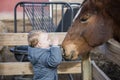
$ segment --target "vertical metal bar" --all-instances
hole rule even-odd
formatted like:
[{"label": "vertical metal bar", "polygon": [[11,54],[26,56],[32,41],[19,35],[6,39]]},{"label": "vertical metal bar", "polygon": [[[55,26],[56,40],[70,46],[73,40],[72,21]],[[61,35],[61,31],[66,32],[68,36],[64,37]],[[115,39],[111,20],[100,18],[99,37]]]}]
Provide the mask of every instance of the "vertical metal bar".
[{"label": "vertical metal bar", "polygon": [[17,17],[16,8],[15,6],[14,13],[14,31],[16,34],[17,30]]},{"label": "vertical metal bar", "polygon": [[[55,24],[54,23],[53,17],[54,19],[53,12],[54,14],[53,7],[53,3],[51,7],[52,7],[52,18],[51,16],[52,20],[50,24]],[[50,26],[52,27],[54,25]],[[55,30],[54,29],[54,31],[55,31]]]},{"label": "vertical metal bar", "polygon": [[14,32],[17,33],[17,7],[21,4],[23,3],[21,2],[20,2],[16,4],[14,10]]},{"label": "vertical metal bar", "polygon": [[69,80],[74,80],[72,74],[68,74],[69,78]]},{"label": "vertical metal bar", "polygon": [[23,32],[25,32],[25,6],[23,4]]},{"label": "vertical metal bar", "polygon": [[55,12],[56,10],[55,14],[56,16],[55,23],[57,26],[57,5],[56,3]]},{"label": "vertical metal bar", "polygon": [[[74,14],[73,8],[71,7],[70,11],[71,9],[71,24],[72,24],[74,16],[73,14]],[[71,25],[70,24],[70,26],[71,26]]]},{"label": "vertical metal bar", "polygon": [[[34,4],[32,4],[32,16],[33,26],[36,26],[35,25],[34,14]],[[34,27],[33,28],[34,31]]]},{"label": "vertical metal bar", "polygon": [[64,5],[62,5],[62,19],[61,28],[61,32],[63,32],[63,28],[64,18]]},{"label": "vertical metal bar", "polygon": [[[49,4],[48,8],[49,6],[48,12],[49,10],[48,16],[49,14],[48,18],[49,22],[48,21],[47,27],[49,24],[50,28],[52,27],[51,22],[51,4]],[[51,32],[53,30],[51,29],[49,32]]]},{"label": "vertical metal bar", "polygon": [[41,18],[43,28],[44,26],[44,15],[43,4],[41,9],[43,10],[41,10],[42,14],[42,20]]}]

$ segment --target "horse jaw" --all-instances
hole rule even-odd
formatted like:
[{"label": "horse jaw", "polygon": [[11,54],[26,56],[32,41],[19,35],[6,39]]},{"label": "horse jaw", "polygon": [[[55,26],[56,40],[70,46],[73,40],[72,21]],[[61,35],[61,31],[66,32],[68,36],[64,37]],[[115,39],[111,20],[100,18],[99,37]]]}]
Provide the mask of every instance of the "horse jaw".
[{"label": "horse jaw", "polygon": [[70,60],[75,60],[79,58],[79,56],[83,56],[87,54],[89,51],[93,49],[93,47],[89,46],[83,38],[79,39],[81,40],[81,42],[78,40],[74,41],[66,39],[65,38],[62,44],[62,46],[64,50],[64,58]]}]

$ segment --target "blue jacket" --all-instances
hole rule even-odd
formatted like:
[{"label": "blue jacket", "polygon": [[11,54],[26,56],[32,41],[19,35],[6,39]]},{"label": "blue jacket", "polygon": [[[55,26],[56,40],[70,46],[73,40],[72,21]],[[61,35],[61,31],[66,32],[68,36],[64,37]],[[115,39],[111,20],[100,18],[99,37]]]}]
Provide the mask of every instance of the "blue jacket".
[{"label": "blue jacket", "polygon": [[32,63],[33,67],[34,75],[33,80],[58,80],[57,71],[57,67],[60,63],[62,60],[62,54],[60,48],[61,47],[50,47],[49,49],[37,48],[28,47],[28,58],[31,63]]}]

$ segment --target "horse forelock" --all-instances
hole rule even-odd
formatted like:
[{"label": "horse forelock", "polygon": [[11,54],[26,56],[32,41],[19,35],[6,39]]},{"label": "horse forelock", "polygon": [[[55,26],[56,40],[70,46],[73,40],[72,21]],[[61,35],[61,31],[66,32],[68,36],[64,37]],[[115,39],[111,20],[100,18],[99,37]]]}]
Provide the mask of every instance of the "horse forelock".
[{"label": "horse forelock", "polygon": [[88,0],[84,0],[81,5],[80,8],[74,18],[73,21],[74,22],[76,18],[77,18],[81,11],[83,4]]}]

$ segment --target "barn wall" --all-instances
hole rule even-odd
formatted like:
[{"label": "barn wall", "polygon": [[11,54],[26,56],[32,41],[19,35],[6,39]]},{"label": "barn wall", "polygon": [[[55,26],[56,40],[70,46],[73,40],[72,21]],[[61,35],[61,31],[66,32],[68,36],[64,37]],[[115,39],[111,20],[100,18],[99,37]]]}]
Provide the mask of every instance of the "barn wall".
[{"label": "barn wall", "polygon": [[60,1],[71,2],[80,2],[80,3],[84,1],[82,0],[49,0],[52,1]]},{"label": "barn wall", "polygon": [[[1,0],[0,3],[0,20],[9,19],[13,19],[14,15],[14,8],[17,3],[23,1],[36,1],[40,2],[45,1],[46,2],[50,0]],[[19,17],[20,19],[22,14],[21,13],[22,10],[18,8],[17,10],[18,10]]]}]

